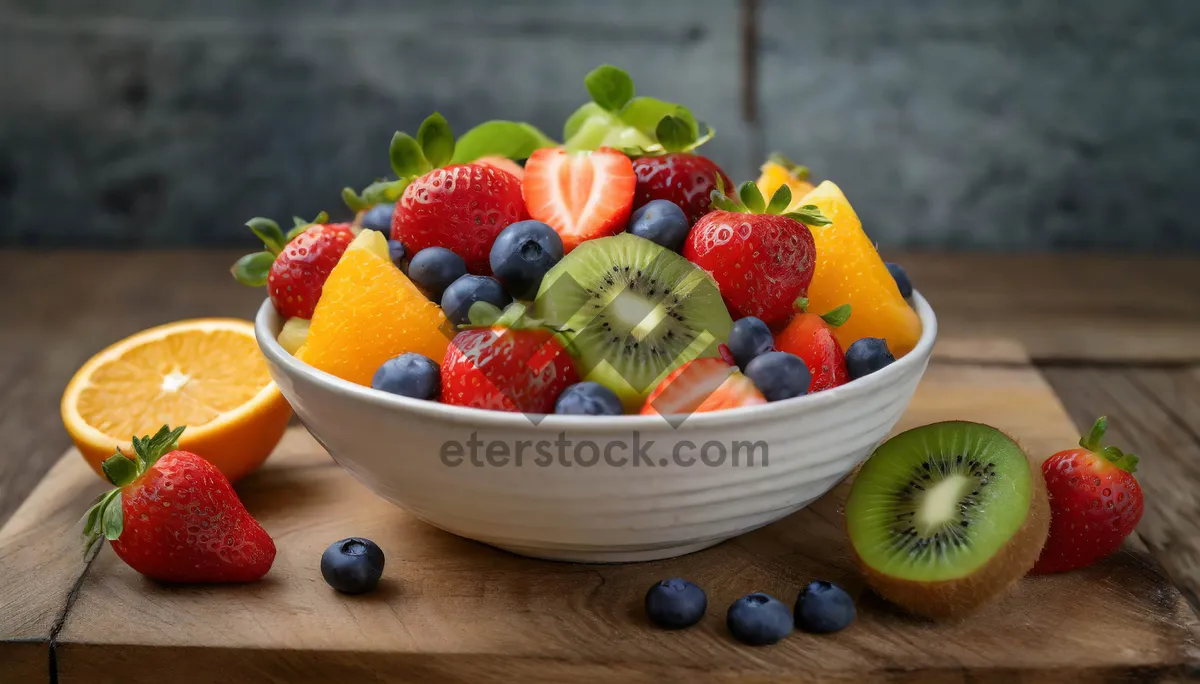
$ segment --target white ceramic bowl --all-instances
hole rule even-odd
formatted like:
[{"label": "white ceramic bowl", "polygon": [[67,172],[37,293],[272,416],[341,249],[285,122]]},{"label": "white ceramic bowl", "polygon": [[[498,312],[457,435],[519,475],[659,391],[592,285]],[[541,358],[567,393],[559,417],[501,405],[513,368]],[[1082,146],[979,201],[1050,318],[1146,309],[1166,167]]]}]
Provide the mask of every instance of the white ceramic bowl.
[{"label": "white ceramic bowl", "polygon": [[[550,415],[537,422],[524,415],[458,407],[400,397],[347,382],[294,359],[275,340],[283,322],[267,300],[256,317],[256,333],[271,374],[307,428],[339,464],[376,493],[437,528],[528,556],[569,561],[620,562],[661,559],[699,550],[793,514],[834,487],[884,439],[905,410],[928,363],[938,327],[932,309],[918,293],[912,299],[925,329],[914,351],[880,371],[835,389],[771,404],[693,415],[676,428],[659,416],[583,417]],[[475,461],[470,453],[472,439],[477,440]]]}]

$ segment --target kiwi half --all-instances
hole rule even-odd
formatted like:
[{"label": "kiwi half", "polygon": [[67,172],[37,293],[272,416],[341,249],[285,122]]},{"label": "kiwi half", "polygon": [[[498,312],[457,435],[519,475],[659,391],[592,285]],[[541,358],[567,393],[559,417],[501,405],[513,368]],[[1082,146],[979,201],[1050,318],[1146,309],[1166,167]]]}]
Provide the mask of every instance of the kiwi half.
[{"label": "kiwi half", "polygon": [[845,522],[853,551],[872,588],[886,599],[918,615],[933,618],[954,618],[966,615],[1002,594],[1034,565],[1046,540],[1051,515],[1042,472],[1013,440],[995,428],[971,422],[941,422],[906,431],[885,442],[870,456],[855,478],[845,508]]},{"label": "kiwi half", "polygon": [[635,411],[664,376],[685,362],[698,357],[719,355],[718,345],[726,342],[733,323],[712,277],[685,258],[650,241],[629,233],[583,242],[545,275],[534,303],[535,317],[562,329],[562,335],[585,379],[603,384],[618,394],[627,411]]}]

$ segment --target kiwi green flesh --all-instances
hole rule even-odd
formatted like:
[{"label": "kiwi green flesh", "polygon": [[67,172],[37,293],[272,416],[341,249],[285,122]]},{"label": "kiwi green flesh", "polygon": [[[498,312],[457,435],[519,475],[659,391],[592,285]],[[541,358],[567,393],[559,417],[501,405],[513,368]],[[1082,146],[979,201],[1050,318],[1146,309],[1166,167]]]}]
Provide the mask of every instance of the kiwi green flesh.
[{"label": "kiwi green flesh", "polygon": [[609,387],[620,396],[627,410],[636,410],[661,379],[684,362],[703,356],[718,356],[718,345],[726,342],[733,323],[712,277],[683,257],[643,238],[627,234],[583,242],[546,274],[535,300],[535,316],[563,330],[562,338],[575,358],[581,376]]},{"label": "kiwi green flesh", "polygon": [[851,543],[862,562],[881,574],[906,580],[932,582],[958,579],[971,575],[999,553],[1021,529],[1029,513],[1031,497],[1031,470],[1023,450],[1003,433],[989,426],[965,422],[945,422],[916,428],[891,438],[875,451],[857,474],[846,504],[846,523]]}]

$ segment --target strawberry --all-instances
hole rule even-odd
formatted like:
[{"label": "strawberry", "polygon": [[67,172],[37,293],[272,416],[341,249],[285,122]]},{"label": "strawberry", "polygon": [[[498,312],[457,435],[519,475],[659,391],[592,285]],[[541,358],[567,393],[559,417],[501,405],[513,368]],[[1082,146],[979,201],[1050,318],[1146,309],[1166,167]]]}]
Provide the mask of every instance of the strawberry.
[{"label": "strawberry", "polygon": [[231,270],[235,278],[244,284],[257,287],[266,284],[269,297],[280,315],[285,318],[311,319],[326,280],[355,236],[355,231],[349,223],[329,224],[323,211],[312,223],[296,218],[294,227],[285,235],[277,223],[269,219],[253,218],[247,224],[264,243],[266,251],[249,254],[238,260]]},{"label": "strawberry", "polygon": [[1087,436],[1080,440],[1080,448],[1063,451],[1050,456],[1042,465],[1051,507],[1051,521],[1048,539],[1032,572],[1038,574],[1062,572],[1087,566],[1116,551],[1136,527],[1143,513],[1143,494],[1134,474],[1139,458],[1116,447],[1100,445],[1107,427],[1107,419],[1101,416]]},{"label": "strawberry", "polygon": [[492,244],[505,227],[526,217],[520,182],[515,176],[492,165],[473,163],[434,169],[414,179],[405,189],[395,208],[392,221],[391,239],[401,241],[413,255],[428,247],[443,247],[462,257],[470,274],[490,275],[489,256]]},{"label": "strawberry", "polygon": [[624,229],[631,213],[636,179],[630,159],[623,153],[611,148],[602,147],[594,151],[569,153],[561,148],[539,149],[527,160],[522,190],[530,217],[548,224],[560,235],[567,253],[586,240],[614,235]]},{"label": "strawberry", "polygon": [[507,327],[499,325],[463,330],[454,337],[446,351],[441,370],[441,394],[443,403],[502,411],[546,414],[553,413],[555,401],[564,389],[579,380],[573,360],[553,331],[543,327]]},{"label": "strawberry", "polygon": [[634,160],[633,166],[637,179],[633,206],[635,210],[655,199],[668,200],[680,207],[688,218],[689,224],[693,225],[710,210],[712,192],[717,186],[717,177],[721,179],[723,187],[732,187],[732,181],[716,163],[701,155],[686,153],[670,153],[665,155],[640,157]]},{"label": "strawberry", "polygon": [[260,579],[270,570],[277,551],[271,538],[243,506],[226,477],[216,467],[193,453],[175,450],[183,426],[172,431],[165,425],[154,435],[133,439],[135,459],[128,458],[119,452],[103,463],[104,474],[117,488],[100,497],[85,516],[84,537],[89,551],[107,538],[116,554],[135,571],[157,581],[190,583],[248,582]]},{"label": "strawberry", "polygon": [[795,301],[805,296],[813,274],[817,255],[813,237],[806,224],[815,226],[828,225],[830,221],[814,206],[805,206],[798,212],[783,213],[791,202],[791,191],[785,186],[779,187],[768,206],[754,182],[744,183],[739,190],[740,202],[723,195],[723,180],[712,194],[712,202],[718,209],[703,216],[693,227],[684,246],[683,256],[712,274],[733,319],[756,316],[773,329],[779,329],[792,318]]},{"label": "strawberry", "polygon": [[789,352],[803,359],[811,374],[810,393],[842,385],[850,381],[843,351],[832,330],[846,321],[852,312],[849,304],[843,305],[824,315],[819,315],[806,312],[807,301],[802,298],[799,302],[799,311],[783,331],[775,336],[775,346],[778,351]]},{"label": "strawberry", "polygon": [[640,412],[644,415],[684,415],[766,403],[766,399],[750,379],[723,358],[706,357],[689,361],[667,375],[649,395]]},{"label": "strawberry", "polygon": [[488,255],[497,235],[508,225],[528,217],[521,191],[522,168],[511,159],[525,159],[537,149],[557,144],[528,123],[494,120],[480,124],[456,140],[445,118],[436,112],[425,119],[415,137],[396,131],[388,151],[392,169],[398,179],[375,181],[359,194],[349,187],[342,190],[343,200],[355,212],[379,203],[395,203],[391,226],[391,240],[401,242],[412,256],[429,247],[443,247],[462,257],[470,274],[490,275]]}]

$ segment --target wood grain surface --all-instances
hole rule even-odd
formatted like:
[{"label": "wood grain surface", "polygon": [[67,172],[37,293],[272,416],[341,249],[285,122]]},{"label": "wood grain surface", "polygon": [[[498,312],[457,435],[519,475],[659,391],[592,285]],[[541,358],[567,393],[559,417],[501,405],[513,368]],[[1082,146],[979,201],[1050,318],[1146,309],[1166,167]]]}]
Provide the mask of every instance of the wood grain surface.
[{"label": "wood grain surface", "polygon": [[[435,530],[370,494],[329,459],[303,431],[292,430],[263,470],[238,485],[240,496],[278,542],[279,556],[266,581],[238,587],[165,587],[134,574],[106,548],[82,570],[75,539],[62,526],[85,508],[90,474],[74,452],[63,457],[51,479],[21,508],[0,537],[22,544],[0,544],[4,612],[0,613],[0,661],[38,665],[29,645],[40,641],[42,666],[52,639],[57,682],[208,682],[443,681],[766,682],[820,676],[822,681],[1077,682],[1181,680],[1196,674],[1195,616],[1154,559],[1135,540],[1120,553],[1091,569],[1066,575],[1024,579],[1004,601],[959,624],[930,624],[897,612],[865,590],[848,556],[840,517],[846,484],[795,516],[706,551],[677,559],[622,566],[573,565],[524,559]],[[899,429],[947,418],[980,420],[1016,435],[1031,454],[1047,455],[1076,439],[1076,430],[1039,372],[1023,364],[981,367],[942,352],[931,367]],[[844,633],[821,638],[797,633],[774,648],[752,649],[733,643],[723,627],[724,610],[736,596],[762,589],[790,603],[801,586],[816,577],[844,583],[859,599],[860,619]],[[374,538],[389,556],[383,584],[376,594],[351,599],[332,592],[319,577],[318,558],[330,541],[354,534]],[[708,589],[711,608],[700,625],[682,633],[650,629],[639,608],[643,591],[657,578],[686,576]],[[38,555],[26,553],[29,539],[43,539]],[[24,615],[20,633],[11,615]],[[41,613],[63,616],[38,621]]]}]

